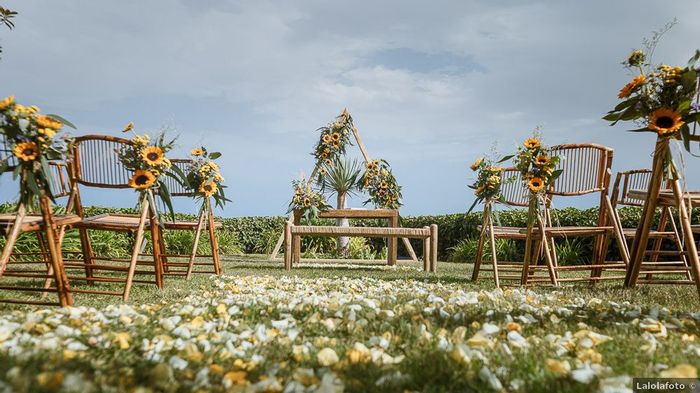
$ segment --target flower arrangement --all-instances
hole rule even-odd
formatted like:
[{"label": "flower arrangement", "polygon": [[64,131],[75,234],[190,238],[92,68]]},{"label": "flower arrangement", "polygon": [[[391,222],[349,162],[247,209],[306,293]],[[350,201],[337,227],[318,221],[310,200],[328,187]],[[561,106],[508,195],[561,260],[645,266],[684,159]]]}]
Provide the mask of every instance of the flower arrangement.
[{"label": "flower arrangement", "polygon": [[53,200],[51,188],[51,173],[48,168],[48,162],[52,160],[65,160],[68,152],[69,141],[66,135],[61,133],[64,125],[75,128],[71,123],[57,115],[45,115],[39,113],[39,108],[35,106],[26,106],[16,103],[13,95],[0,100],[0,134],[4,136],[5,142],[11,153],[6,156],[0,156],[0,174],[12,170],[14,178],[20,178],[20,195],[19,202],[26,206],[32,206],[41,196],[46,196]]},{"label": "flower arrangement", "polygon": [[[134,123],[129,123],[122,132],[132,132],[134,136],[130,145],[124,145],[116,151],[121,162],[126,168],[132,172],[132,176],[128,181],[128,185],[149,198],[153,195],[148,191],[154,191],[162,200],[172,215],[174,215],[170,193],[163,179],[173,165],[166,155],[174,146],[175,139],[166,143],[164,130],[153,141],[148,134],[137,134],[133,131]],[[152,208],[156,209],[156,204],[151,201]]]},{"label": "flower arrangement", "polygon": [[695,135],[697,124],[700,120],[700,108],[698,104],[698,73],[700,69],[696,64],[700,58],[700,50],[696,50],[685,67],[662,64],[657,66],[652,65],[649,56],[653,51],[661,35],[674,24],[669,24],[662,32],[657,32],[651,41],[645,40],[645,50],[635,49],[623,63],[625,67],[634,72],[635,76],[618,92],[618,97],[621,101],[603,119],[610,121],[612,126],[621,121],[633,121],[640,127],[630,131],[637,132],[652,132],[657,134],[659,138],[679,139],[683,141],[685,149],[690,152],[691,135]]},{"label": "flower arrangement", "polygon": [[402,196],[401,191],[401,187],[397,182],[388,163],[384,159],[371,160],[366,165],[366,169],[360,181],[362,189],[367,190],[370,198],[363,203],[365,204],[372,202],[377,208],[393,209],[397,209],[402,205],[401,200]]},{"label": "flower arrangement", "polygon": [[503,180],[501,176],[502,168],[494,165],[493,162],[485,157],[481,157],[474,162],[470,167],[472,171],[477,172],[477,178],[474,183],[467,187],[473,189],[476,198],[468,212],[471,212],[477,204],[484,201],[488,204],[501,198],[501,186]]},{"label": "flower arrangement", "polygon": [[231,202],[226,198],[224,190],[227,187],[222,184],[224,179],[220,173],[219,167],[214,160],[218,159],[222,154],[218,152],[209,152],[203,147],[199,147],[191,150],[192,162],[187,167],[187,172],[183,173],[177,166],[173,166],[173,171],[177,173],[180,177],[181,183],[192,192],[195,198],[202,198],[205,207],[208,205],[209,198],[213,198],[215,202],[216,206],[223,208],[226,202]]},{"label": "flower arrangement", "polygon": [[316,158],[317,166],[322,166],[319,164],[331,165],[339,157],[345,153],[347,145],[352,145],[350,138],[350,134],[354,128],[353,119],[347,110],[344,110],[333,122],[326,126],[319,128],[320,134],[320,138],[316,145],[312,154]]},{"label": "flower arrangement", "polygon": [[535,136],[525,140],[514,156],[505,157],[502,161],[513,158],[516,169],[520,171],[522,179],[533,196],[542,197],[554,181],[561,175],[562,171],[555,169],[560,160],[559,157],[551,156],[549,148],[543,146],[540,139]]},{"label": "flower arrangement", "polygon": [[302,177],[302,178],[293,181],[292,183],[294,191],[294,195],[289,205],[288,213],[294,211],[302,211],[302,217],[308,220],[317,218],[320,211],[324,211],[330,208],[322,194],[314,190],[311,182]]}]

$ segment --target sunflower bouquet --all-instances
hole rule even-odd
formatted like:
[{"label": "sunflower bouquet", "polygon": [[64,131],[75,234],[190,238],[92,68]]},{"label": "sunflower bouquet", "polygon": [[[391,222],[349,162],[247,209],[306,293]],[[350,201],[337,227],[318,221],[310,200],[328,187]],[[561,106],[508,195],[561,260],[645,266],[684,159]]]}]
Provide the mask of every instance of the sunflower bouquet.
[{"label": "sunflower bouquet", "polygon": [[51,188],[51,173],[48,167],[48,162],[52,160],[65,160],[68,152],[69,140],[65,134],[61,132],[64,125],[75,128],[71,123],[56,115],[45,115],[39,113],[39,108],[35,106],[26,106],[16,103],[13,95],[0,100],[0,132],[8,149],[7,153],[0,151],[0,173],[12,171],[15,179],[20,178],[20,203],[26,206],[32,206],[42,195],[53,199]]},{"label": "sunflower bouquet", "polygon": [[518,147],[518,152],[513,156],[506,157],[501,161],[513,158],[516,169],[521,173],[521,177],[533,196],[538,197],[542,197],[555,180],[561,175],[562,171],[555,169],[560,161],[559,157],[551,155],[549,149],[541,144],[541,140],[537,137],[532,137],[525,140],[522,145]]},{"label": "sunflower bouquet", "polygon": [[312,186],[312,183],[303,178],[301,178],[292,182],[294,191],[294,195],[289,205],[288,213],[294,211],[302,211],[302,217],[308,220],[314,219],[318,217],[319,212],[328,210],[330,207],[321,193],[315,191]]},{"label": "sunflower bouquet", "polygon": [[215,202],[216,206],[223,208],[226,202],[231,202],[226,198],[224,190],[227,187],[222,184],[224,179],[220,173],[219,167],[214,160],[218,159],[222,154],[218,152],[208,152],[206,148],[202,147],[198,147],[191,151],[192,161],[186,168],[186,173],[181,171],[177,166],[173,166],[173,171],[177,173],[180,177],[181,183],[187,188],[192,191],[194,197],[203,199],[204,206],[208,205],[209,198],[213,198]]},{"label": "sunflower bouquet", "polygon": [[476,198],[468,212],[471,212],[478,203],[485,201],[486,205],[501,198],[501,185],[503,180],[501,176],[502,168],[494,165],[492,161],[482,156],[474,162],[470,167],[471,170],[477,173],[477,178],[474,183],[467,187],[473,189]]},{"label": "sunflower bouquet", "polygon": [[[127,184],[150,199],[154,193],[159,196],[172,215],[174,214],[169,191],[163,179],[173,165],[166,155],[174,146],[175,139],[165,142],[165,131],[161,132],[153,141],[148,134],[136,134],[133,130],[133,123],[129,123],[122,132],[133,132],[132,144],[121,146],[116,152],[122,164],[133,173]],[[151,201],[151,205],[156,209],[156,204]]]},{"label": "sunflower bouquet", "polygon": [[401,191],[401,187],[397,182],[388,163],[384,159],[371,160],[366,165],[366,169],[360,180],[361,188],[368,191],[369,195],[369,199],[364,202],[364,204],[372,203],[378,208],[393,209],[397,209],[402,205],[401,200],[402,196]]},{"label": "sunflower bouquet", "polygon": [[[696,134],[697,124],[700,120],[700,108],[698,104],[698,73],[700,69],[696,64],[700,58],[700,51],[696,51],[685,67],[662,64],[654,67],[648,60],[646,51],[637,49],[622,63],[636,74],[618,93],[618,97],[621,101],[603,119],[610,121],[612,126],[621,121],[633,121],[640,127],[630,131],[637,132],[652,132],[657,134],[659,138],[677,139],[682,140],[686,150],[690,152],[690,144]],[[648,52],[653,52],[653,47],[648,47]]]},{"label": "sunflower bouquet", "polygon": [[319,128],[320,134],[320,138],[316,145],[312,154],[316,159],[318,167],[322,163],[328,166],[332,165],[337,158],[344,154],[348,145],[352,145],[350,138],[350,134],[354,128],[353,120],[350,114],[345,109],[333,122],[326,126]]}]

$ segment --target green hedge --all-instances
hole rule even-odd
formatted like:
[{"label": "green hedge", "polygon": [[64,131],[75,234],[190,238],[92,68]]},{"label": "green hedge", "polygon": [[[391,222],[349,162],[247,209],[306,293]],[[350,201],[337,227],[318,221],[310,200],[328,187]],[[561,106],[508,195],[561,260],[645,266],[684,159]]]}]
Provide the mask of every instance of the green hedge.
[{"label": "green hedge", "polygon": [[[287,217],[281,216],[257,217],[221,218],[222,226],[218,233],[223,254],[246,253],[269,253],[274,246],[284,226]],[[466,239],[476,239],[478,235],[477,227],[481,222],[481,211],[468,214],[454,214],[430,216],[401,216],[401,226],[417,228],[434,224],[439,225],[439,259],[444,260],[449,259],[451,252],[458,244]],[[584,209],[566,208],[554,210],[552,215],[556,226],[597,226],[598,209]],[[99,250],[111,254],[128,254],[128,248],[131,240],[128,234],[101,232],[95,232],[92,236]],[[497,224],[507,226],[526,226],[526,212],[521,209],[497,211]],[[334,248],[333,239],[317,239],[305,238],[303,246],[313,248],[315,253],[332,253]],[[623,226],[631,228],[636,227],[641,215],[641,209],[627,207],[619,210]],[[193,237],[186,234],[170,233],[168,238],[170,246],[181,252],[187,250],[190,246]],[[86,209],[87,216],[109,212],[136,213],[135,209],[115,209],[99,207],[90,207]],[[379,254],[386,245],[385,239],[366,239],[372,251]],[[592,244],[591,239],[584,239],[577,246],[582,253],[591,254]],[[370,219],[352,220],[352,226],[374,226],[382,224]],[[412,245],[418,254],[422,254],[422,241],[412,241]],[[33,237],[29,237],[21,243],[25,248],[33,247]],[[1,204],[0,212],[12,211],[13,206],[9,204]],[[693,222],[700,222],[700,211],[696,208],[693,212]],[[398,255],[405,258],[408,254],[400,242]],[[178,214],[177,219],[194,220],[195,216]],[[320,220],[314,224],[334,225],[334,220]],[[68,235],[69,243],[73,246],[78,242],[77,237]],[[205,238],[201,246],[207,248],[207,242]],[[515,247],[522,247],[522,242],[518,242]],[[610,252],[616,253],[614,245]]]}]

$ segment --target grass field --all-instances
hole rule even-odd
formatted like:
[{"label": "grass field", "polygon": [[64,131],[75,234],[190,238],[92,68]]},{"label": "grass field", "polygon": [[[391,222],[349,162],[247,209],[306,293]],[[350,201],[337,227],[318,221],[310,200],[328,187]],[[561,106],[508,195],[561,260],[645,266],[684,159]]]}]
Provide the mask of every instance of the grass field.
[{"label": "grass field", "polygon": [[285,273],[280,262],[268,262],[261,256],[225,257],[223,278],[196,276],[193,280],[167,279],[165,290],[135,285],[128,305],[113,297],[76,295],[76,308],[44,311],[25,306],[0,306],[0,391],[150,391],[317,392],[490,391],[547,392],[558,391],[630,391],[632,376],[694,377],[700,364],[698,296],[693,287],[661,286],[624,290],[619,283],[548,288],[494,290],[491,279],[470,282],[471,265],[440,263],[436,274],[423,273],[417,264],[402,261],[394,268],[360,262],[310,263]]}]

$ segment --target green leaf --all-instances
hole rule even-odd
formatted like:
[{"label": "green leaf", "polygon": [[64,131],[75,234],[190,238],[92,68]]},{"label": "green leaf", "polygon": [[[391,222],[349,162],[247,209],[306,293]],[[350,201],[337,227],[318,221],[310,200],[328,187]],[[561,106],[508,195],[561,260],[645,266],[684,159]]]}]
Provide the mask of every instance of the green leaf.
[{"label": "green leaf", "polygon": [[500,159],[497,163],[501,163],[512,159],[516,155],[507,155]]},{"label": "green leaf", "polygon": [[683,141],[684,147],[686,151],[690,152],[690,130],[687,124],[686,124],[681,127],[680,132]]},{"label": "green leaf", "polygon": [[213,159],[217,159],[223,155],[219,152],[213,152],[209,154],[209,158],[213,160]]},{"label": "green leaf", "polygon": [[71,122],[67,120],[59,115],[53,114],[48,114],[45,116],[47,116],[53,119],[61,122],[69,127],[77,130],[76,126]]},{"label": "green leaf", "polygon": [[684,100],[677,105],[676,111],[680,113],[683,113],[689,110],[691,105],[691,100]]},{"label": "green leaf", "polygon": [[159,190],[158,195],[161,199],[165,205],[169,212],[172,220],[175,221],[175,216],[170,193],[165,183],[159,180]]},{"label": "green leaf", "polygon": [[619,103],[614,109],[614,110],[609,112],[609,113],[618,112],[637,103],[640,100],[636,97],[635,97],[628,99]]},{"label": "green leaf", "polygon": [[695,67],[695,65],[700,58],[700,50],[696,50],[695,54],[689,59],[687,67],[690,69],[696,68]]},{"label": "green leaf", "polygon": [[681,83],[684,87],[685,88],[691,91],[694,91],[695,89],[697,77],[697,73],[694,70],[690,70],[685,72],[681,75]]},{"label": "green leaf", "polygon": [[467,214],[471,213],[472,211],[475,207],[480,201],[480,199],[478,198],[474,200],[474,201],[470,207],[467,212]]},{"label": "green leaf", "polygon": [[630,130],[626,130],[629,132],[655,132],[655,131],[648,128],[648,127],[644,127],[642,128]]}]

